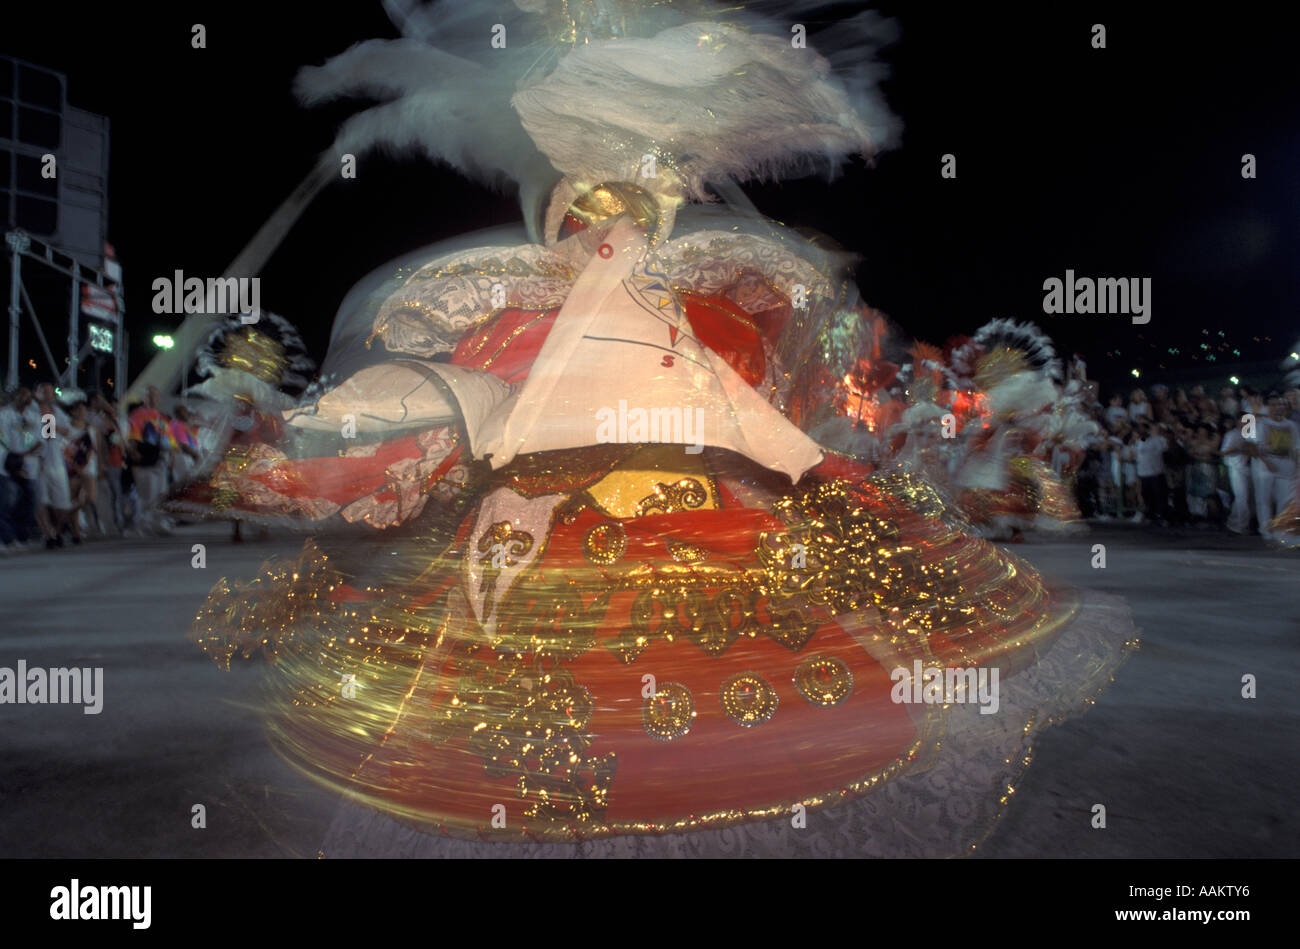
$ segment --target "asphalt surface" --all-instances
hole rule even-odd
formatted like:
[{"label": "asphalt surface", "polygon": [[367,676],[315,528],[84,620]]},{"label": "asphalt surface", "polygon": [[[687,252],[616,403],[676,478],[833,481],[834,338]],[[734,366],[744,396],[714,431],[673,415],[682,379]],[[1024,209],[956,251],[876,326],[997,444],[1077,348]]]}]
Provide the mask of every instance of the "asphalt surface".
[{"label": "asphalt surface", "polygon": [[[106,541],[0,559],[0,667],[103,666],[105,681],[102,713],[86,716],[80,706],[0,704],[0,857],[315,857],[337,802],[270,753],[257,711],[259,666],[246,663],[224,673],[186,641],[190,620],[219,576],[249,576],[264,559],[296,551],[302,538],[288,535],[233,546],[223,525],[194,525],[166,539]],[[1014,800],[981,852],[985,857],[1298,857],[1300,837],[1294,794],[1300,772],[1300,553],[1268,549],[1260,539],[1124,525],[1095,525],[1091,533],[1067,539],[1034,537],[1011,548],[1046,574],[1069,584],[1123,596],[1132,608],[1143,642],[1090,712],[1044,733]],[[1105,830],[1091,827],[1092,807],[1101,802],[1108,810]],[[191,566],[194,543],[206,544],[207,568]],[[1242,676],[1257,677],[1257,698],[1242,698]],[[1106,569],[1092,567],[1095,543],[1107,545]],[[206,828],[191,826],[196,803],[206,809]]]}]

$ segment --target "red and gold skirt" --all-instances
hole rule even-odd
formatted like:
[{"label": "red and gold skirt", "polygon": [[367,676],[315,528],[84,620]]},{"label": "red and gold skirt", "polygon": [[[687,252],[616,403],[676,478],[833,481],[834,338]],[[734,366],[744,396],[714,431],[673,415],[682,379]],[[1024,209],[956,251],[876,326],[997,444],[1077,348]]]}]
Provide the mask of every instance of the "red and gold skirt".
[{"label": "red and gold skirt", "polygon": [[341,567],[324,542],[308,542],[297,561],[267,565],[263,576],[240,586],[219,582],[196,622],[196,639],[219,662],[260,652],[272,660],[268,719],[274,746],[300,769],[357,800],[429,831],[463,837],[556,840],[717,827],[835,804],[924,765],[936,751],[943,709],[964,697],[921,685],[994,670],[1003,680],[1029,667],[1049,648],[1077,607],[1070,595],[1051,590],[1031,567],[946,520],[939,498],[922,482],[911,478],[807,478],[796,489],[663,460],[663,451],[626,457],[596,477],[530,473],[498,485],[441,551],[417,538],[396,543],[382,567],[363,573]]}]

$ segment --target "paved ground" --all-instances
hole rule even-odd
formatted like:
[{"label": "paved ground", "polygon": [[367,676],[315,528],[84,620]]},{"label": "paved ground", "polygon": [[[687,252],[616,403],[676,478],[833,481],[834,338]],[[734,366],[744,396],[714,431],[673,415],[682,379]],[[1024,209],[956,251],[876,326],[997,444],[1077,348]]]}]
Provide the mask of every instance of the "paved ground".
[{"label": "paved ground", "polygon": [[[256,708],[258,666],[247,665],[222,673],[185,640],[189,621],[212,583],[222,575],[246,575],[268,556],[297,549],[292,537],[232,547],[223,528],[197,526],[166,540],[109,542],[0,560],[0,666],[103,666],[107,685],[103,714],[89,717],[79,707],[0,705],[0,857],[315,856],[335,802],[270,754],[262,738]],[[1036,538],[1014,549],[1046,573],[1073,584],[1125,596],[1133,609],[1144,643],[1090,713],[1045,734],[1012,806],[983,850],[985,856],[1300,857],[1300,821],[1293,810],[1300,763],[1300,555],[1266,550],[1258,539],[1108,526],[1070,541]],[[1107,805],[1108,827],[1095,831],[1088,823],[1094,803]],[[191,568],[191,544],[207,544],[207,570]],[[1241,698],[1241,676],[1258,677],[1258,699]],[[1107,545],[1107,568],[1090,567],[1095,542]],[[191,807],[206,805],[208,828],[191,828]]]}]

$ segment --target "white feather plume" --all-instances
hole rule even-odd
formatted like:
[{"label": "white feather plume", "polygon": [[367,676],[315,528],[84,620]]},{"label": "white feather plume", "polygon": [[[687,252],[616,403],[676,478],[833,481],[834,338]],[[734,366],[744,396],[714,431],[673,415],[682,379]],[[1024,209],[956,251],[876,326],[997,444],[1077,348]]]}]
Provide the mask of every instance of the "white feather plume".
[{"label": "white feather plume", "polygon": [[[528,0],[511,5],[473,0],[383,0],[403,39],[363,41],[321,66],[301,70],[294,91],[306,105],[355,96],[379,101],[343,124],[334,145],[338,152],[360,155],[371,150],[421,154],[493,187],[517,181],[529,235],[540,240],[543,203],[563,171],[574,181],[628,180],[644,154],[656,154],[682,178],[688,198],[707,200],[706,182],[783,177],[837,167],[846,157],[893,145],[899,128],[877,89],[885,73],[874,52],[895,38],[894,25],[869,12],[844,19],[826,33],[829,58],[792,43],[788,24],[825,6],[820,0],[784,3],[779,20],[758,15],[755,7],[690,4],[700,22],[683,26],[688,14],[669,3],[624,4],[603,0],[563,7],[557,0]],[[621,25],[621,37],[568,45],[554,29],[556,12],[575,11]],[[489,41],[496,29],[504,29],[504,46]]]},{"label": "white feather plume", "polygon": [[691,199],[707,200],[706,182],[720,180],[774,179],[837,166],[852,154],[867,154],[891,141],[895,125],[882,106],[868,116],[858,115],[844,86],[833,78],[829,62],[811,49],[792,48],[790,40],[721,23],[697,22],[666,30],[652,37],[613,40],[578,48],[561,59],[553,72],[523,88],[511,99],[526,129],[558,169],[575,178],[595,182],[629,174],[646,155],[657,155],[677,173]]}]

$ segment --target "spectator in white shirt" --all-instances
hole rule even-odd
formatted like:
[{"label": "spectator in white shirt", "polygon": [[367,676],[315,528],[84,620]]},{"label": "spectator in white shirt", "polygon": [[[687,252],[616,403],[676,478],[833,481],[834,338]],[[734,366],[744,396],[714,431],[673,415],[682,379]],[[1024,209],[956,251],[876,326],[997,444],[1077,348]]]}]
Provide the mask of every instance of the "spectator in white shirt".
[{"label": "spectator in white shirt", "polygon": [[1105,419],[1107,427],[1113,431],[1116,429],[1120,422],[1128,422],[1129,416],[1127,409],[1123,406],[1122,396],[1116,394],[1111,397],[1108,407],[1105,412]]},{"label": "spectator in white shirt", "polygon": [[1220,398],[1218,406],[1221,414],[1227,416],[1234,418],[1239,414],[1239,403],[1231,387],[1223,387],[1220,394]]},{"label": "spectator in white shirt", "polygon": [[1128,408],[1130,420],[1136,423],[1141,419],[1151,419],[1151,406],[1144,391],[1139,388],[1132,391]]},{"label": "spectator in white shirt", "polygon": [[1226,525],[1229,531],[1239,534],[1247,534],[1250,528],[1252,505],[1249,447],[1242,434],[1242,426],[1239,419],[1229,418],[1225,421],[1220,451],[1228,474],[1233,499]]},{"label": "spectator in white shirt", "polygon": [[1251,469],[1260,533],[1269,536],[1268,523],[1284,509],[1295,492],[1297,458],[1300,454],[1300,427],[1287,417],[1287,405],[1280,393],[1271,393],[1267,399],[1268,415],[1256,418],[1256,429],[1251,454]]},{"label": "spectator in white shirt", "polygon": [[9,403],[0,408],[0,487],[0,545],[7,553],[23,549],[33,536],[35,526],[36,496],[36,480],[39,474],[41,443],[39,437],[39,418],[30,390],[22,388],[15,391]]},{"label": "spectator in white shirt", "polygon": [[74,514],[64,454],[66,449],[70,423],[67,415],[55,400],[56,395],[52,383],[42,383],[36,387],[35,396],[40,416],[42,447],[40,474],[37,481],[37,520],[46,536],[46,548],[63,547],[62,534],[65,528],[71,529],[71,520]]}]

